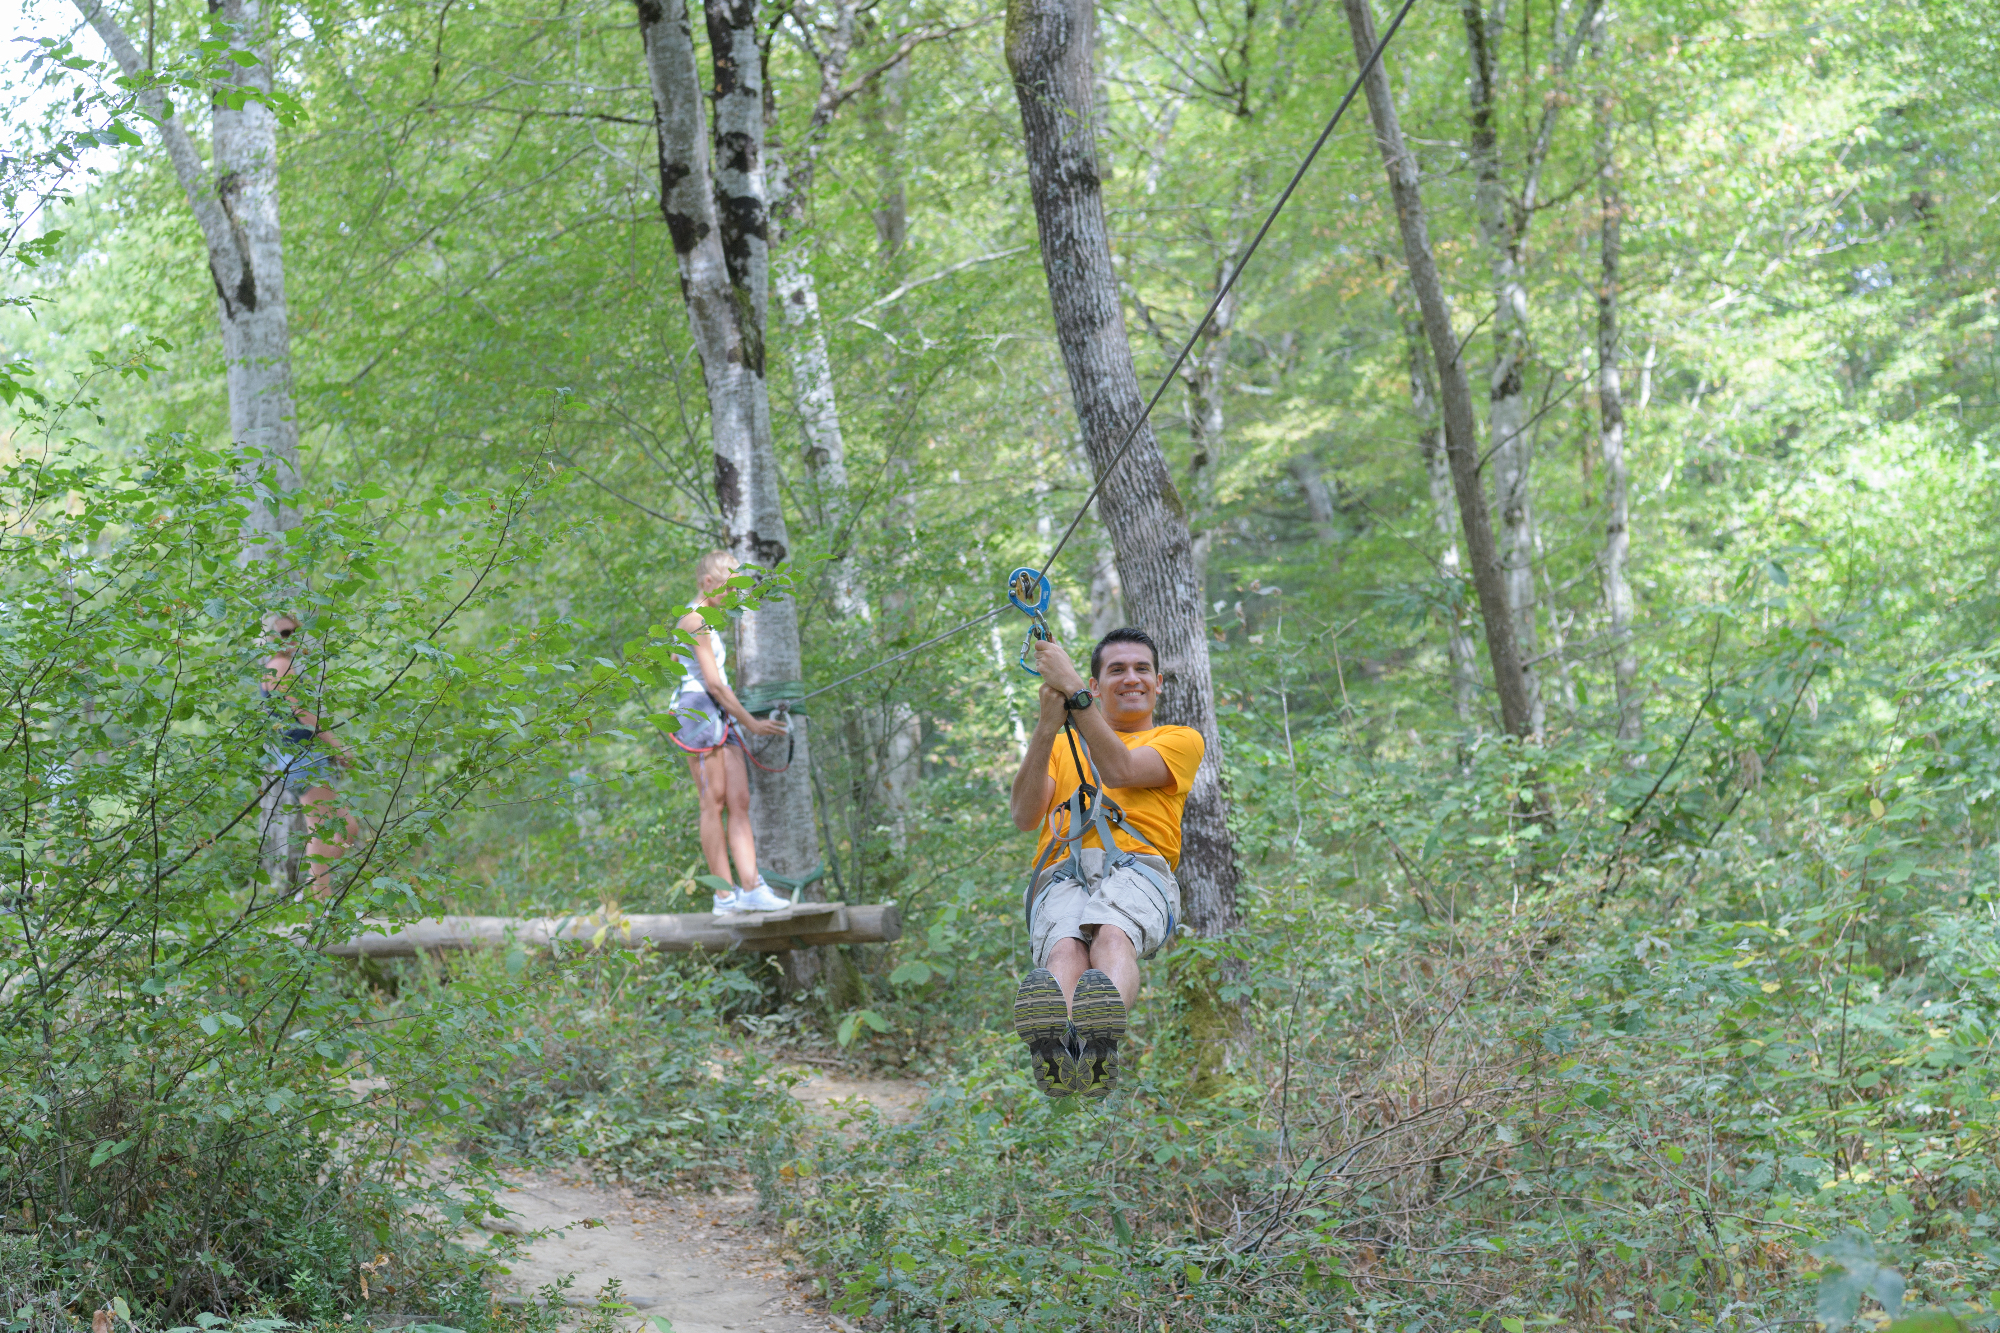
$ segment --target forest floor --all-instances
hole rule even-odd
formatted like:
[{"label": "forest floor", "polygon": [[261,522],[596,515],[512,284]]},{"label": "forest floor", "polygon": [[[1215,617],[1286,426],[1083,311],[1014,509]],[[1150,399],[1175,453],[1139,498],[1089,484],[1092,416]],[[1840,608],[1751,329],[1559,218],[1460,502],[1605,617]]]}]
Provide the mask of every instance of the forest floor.
[{"label": "forest floor", "polygon": [[[607,1283],[618,1281],[618,1297],[637,1312],[624,1322],[633,1330],[657,1330],[654,1319],[666,1319],[674,1333],[835,1333],[851,1327],[814,1308],[806,1283],[786,1270],[785,1240],[756,1215],[757,1196],[746,1188],[734,1193],[666,1197],[594,1182],[582,1163],[575,1172],[509,1173],[509,1188],[497,1197],[512,1214],[500,1226],[517,1234],[551,1233],[529,1243],[526,1257],[513,1263],[500,1299],[526,1300],[541,1286],[575,1273],[567,1302],[581,1311],[595,1306]],[[913,1119],[924,1092],[918,1085],[897,1080],[857,1079],[816,1069],[791,1091],[824,1130],[839,1133],[851,1114],[871,1106],[891,1123]]]}]

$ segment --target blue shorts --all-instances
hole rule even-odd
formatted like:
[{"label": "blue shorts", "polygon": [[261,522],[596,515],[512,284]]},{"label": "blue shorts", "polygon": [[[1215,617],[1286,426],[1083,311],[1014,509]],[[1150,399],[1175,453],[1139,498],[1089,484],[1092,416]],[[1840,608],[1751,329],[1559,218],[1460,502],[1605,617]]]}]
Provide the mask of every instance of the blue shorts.
[{"label": "blue shorts", "polygon": [[316,746],[297,748],[271,746],[266,749],[265,756],[271,770],[281,773],[285,792],[298,797],[313,787],[331,787],[336,769],[333,754]]}]

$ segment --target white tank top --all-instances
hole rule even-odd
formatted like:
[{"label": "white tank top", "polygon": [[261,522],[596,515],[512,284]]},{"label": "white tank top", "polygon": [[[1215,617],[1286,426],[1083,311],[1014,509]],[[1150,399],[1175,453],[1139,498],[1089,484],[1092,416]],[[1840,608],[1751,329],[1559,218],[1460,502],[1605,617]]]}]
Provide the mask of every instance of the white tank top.
[{"label": "white tank top", "polygon": [[[684,676],[679,688],[679,693],[696,692],[706,692],[708,687],[695,656],[689,654],[678,654],[677,658],[684,668]],[[722,684],[728,685],[726,667],[727,651],[726,640],[721,632],[705,629],[694,631],[699,634],[706,631]],[[699,608],[694,604],[690,604],[690,612]]]}]

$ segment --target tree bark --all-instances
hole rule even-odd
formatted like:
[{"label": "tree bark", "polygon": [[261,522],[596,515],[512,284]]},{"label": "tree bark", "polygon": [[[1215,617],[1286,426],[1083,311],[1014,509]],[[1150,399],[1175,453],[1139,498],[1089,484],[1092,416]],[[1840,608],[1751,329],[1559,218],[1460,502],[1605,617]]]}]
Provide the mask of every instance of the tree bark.
[{"label": "tree bark", "polygon": [[[1224,392],[1230,343],[1240,308],[1240,288],[1232,286],[1208,322],[1199,331],[1197,349],[1182,372],[1190,439],[1189,488],[1193,503],[1190,526],[1198,586],[1206,598],[1208,561],[1215,539],[1216,482],[1226,445]],[[1254,196],[1256,174],[1246,170],[1241,176],[1215,269],[1215,285],[1218,289],[1227,281],[1241,245],[1240,234]]]},{"label": "tree bark", "polygon": [[[1420,191],[1417,164],[1405,143],[1389,86],[1385,57],[1369,71],[1363,83],[1378,144],[1385,165],[1410,280],[1437,369],[1448,461],[1505,731],[1524,740],[1535,735],[1529,694],[1513,630],[1513,621],[1480,474],[1477,428],[1469,386],[1433,255]],[[1369,0],[1344,0],[1358,63],[1365,63],[1377,43]]]},{"label": "tree bark", "polygon": [[[1627,575],[1629,552],[1629,476],[1624,450],[1625,422],[1619,365],[1621,229],[1623,206],[1615,154],[1617,125],[1614,96],[1609,81],[1602,82],[1597,101],[1596,162],[1601,212],[1600,257],[1596,334],[1601,458],[1605,473],[1607,517],[1602,565],[1604,592],[1614,648],[1613,665],[1618,715],[1617,737],[1621,743],[1635,744],[1643,738],[1643,700],[1637,685],[1637,663],[1632,634],[1633,598]],[[1602,79],[1603,47],[1608,17],[1601,17],[1593,30]]]},{"label": "tree bark", "polygon": [[[239,451],[239,469],[253,496],[243,534],[247,559],[276,560],[283,552],[283,534],[298,521],[290,499],[299,487],[297,422],[294,411],[277,176],[276,114],[254,95],[235,108],[219,94],[212,103],[213,181],[205,176],[199,152],[179,115],[167,116],[163,91],[141,91],[141,103],[159,124],[163,145],[202,233],[214,285],[224,349],[232,442]],[[268,95],[273,88],[266,17],[261,0],[224,0],[220,7],[235,49],[255,58],[249,66],[226,62],[229,83],[250,93]],[[102,4],[79,0],[77,5],[126,75],[141,78],[148,68],[136,45]]]},{"label": "tree bark", "polygon": [[913,63],[906,57],[891,64],[875,81],[864,104],[864,127],[876,174],[878,204],[870,213],[878,239],[878,252],[886,287],[891,285],[908,236],[908,212],[904,162],[905,95]]},{"label": "tree bark", "polygon": [[1532,440],[1526,431],[1527,407],[1525,372],[1529,346],[1528,305],[1524,275],[1525,213],[1516,227],[1502,181],[1494,116],[1496,95],[1493,44],[1503,33],[1489,26],[1478,0],[1460,0],[1468,44],[1470,115],[1470,156],[1474,167],[1475,207],[1482,243],[1488,254],[1495,311],[1493,322],[1494,359],[1489,379],[1488,429],[1504,583],[1523,669],[1534,735],[1545,730],[1545,708],[1539,672],[1531,664],[1538,656],[1534,570],[1534,532],[1530,490]]},{"label": "tree bark", "polygon": [[1101,538],[1093,557],[1090,596],[1093,640],[1100,640],[1108,633],[1126,623],[1122,589],[1117,566],[1115,552],[1109,543]]},{"label": "tree bark", "polygon": [[[771,570],[789,556],[765,373],[768,268],[762,53],[757,41],[754,0],[717,0],[706,9],[715,79],[714,159],[686,0],[638,0],[637,9],[656,118],[662,210],[670,235],[709,402],[716,497],[730,551],[747,564]],[[807,719],[793,715],[789,740],[766,742],[751,775],[751,814],[761,863],[783,877],[802,878],[820,862],[813,810]],[[781,595],[746,613],[739,625],[739,693],[773,700],[798,691],[802,668],[795,602]],[[812,979],[794,972],[795,985]]]},{"label": "tree bark", "polygon": [[1473,644],[1462,598],[1463,575],[1458,542],[1458,524],[1444,432],[1438,409],[1420,316],[1415,318],[1405,309],[1404,322],[1413,412],[1419,424],[1419,451],[1425,465],[1434,526],[1443,548],[1438,562],[1440,578],[1449,595],[1447,641],[1454,714],[1461,727],[1470,727],[1474,720],[1476,681]]},{"label": "tree bark", "polygon": [[1315,540],[1331,546],[1338,538],[1337,511],[1331,491],[1326,482],[1318,458],[1310,453],[1302,453],[1289,460],[1288,467],[1306,502],[1308,517],[1313,527]]},{"label": "tree bark", "polygon": [[[216,96],[211,111],[213,178],[205,174],[199,151],[179,115],[167,116],[164,92],[150,88],[139,93],[141,104],[159,126],[162,143],[201,231],[218,301],[231,434],[249,504],[242,532],[244,560],[277,563],[284,559],[285,532],[298,523],[293,498],[300,485],[277,177],[276,115],[265,100],[273,86],[267,18],[260,0],[223,0],[220,9],[235,49],[254,57],[248,66],[226,61],[228,83],[253,95],[234,108],[229,95]],[[297,884],[307,830],[304,810],[278,782],[272,782],[260,805],[260,863],[269,882],[285,887]],[[103,4],[79,0],[77,5],[127,77],[146,77],[149,63]],[[272,596],[289,601],[283,578]]]},{"label": "tree bark", "polygon": [[1185,808],[1180,876],[1184,920],[1200,935],[1219,935],[1239,923],[1235,892],[1238,878],[1220,775],[1220,743],[1215,721],[1209,653],[1186,514],[1151,426],[1141,424],[1121,462],[1115,455],[1143,408],[1113,269],[1095,148],[1093,90],[1094,12],[1088,0],[1010,0],[1004,46],[1023,120],[1029,179],[1059,342],[1092,470],[1106,483],[1097,503],[1113,542],[1126,605],[1159,644],[1168,685],[1159,710],[1159,721],[1196,727],[1208,748]]}]

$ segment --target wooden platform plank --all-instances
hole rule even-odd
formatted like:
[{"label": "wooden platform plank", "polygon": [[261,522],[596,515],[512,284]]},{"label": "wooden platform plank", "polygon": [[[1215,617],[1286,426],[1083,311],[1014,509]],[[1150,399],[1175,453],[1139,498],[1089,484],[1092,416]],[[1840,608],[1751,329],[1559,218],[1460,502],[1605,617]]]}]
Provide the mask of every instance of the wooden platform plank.
[{"label": "wooden platform plank", "polygon": [[610,948],[674,951],[730,951],[778,952],[818,944],[891,942],[901,937],[900,916],[894,904],[860,905],[815,902],[798,904],[783,911],[718,917],[709,913],[629,914],[608,919],[601,913],[565,917],[527,918],[452,916],[405,923],[388,923],[324,950],[334,957],[413,957],[419,954],[507,946],[510,942],[533,949]]}]

